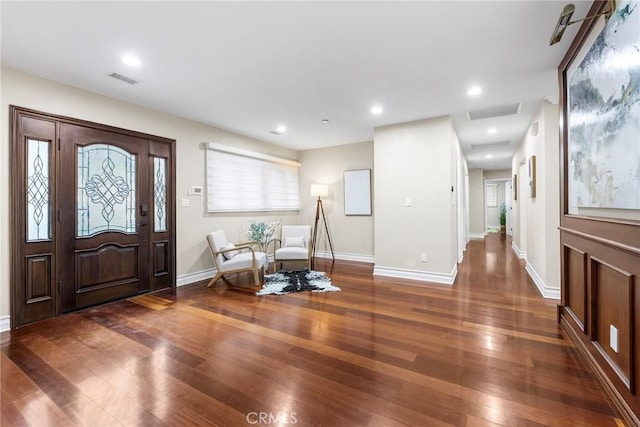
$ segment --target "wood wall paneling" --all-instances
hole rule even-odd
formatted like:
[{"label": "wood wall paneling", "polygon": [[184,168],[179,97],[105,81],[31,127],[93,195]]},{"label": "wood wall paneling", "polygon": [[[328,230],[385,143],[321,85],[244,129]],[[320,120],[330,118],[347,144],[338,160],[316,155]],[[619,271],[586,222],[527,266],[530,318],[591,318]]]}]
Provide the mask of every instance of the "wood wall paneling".
[{"label": "wood wall paneling", "polygon": [[[559,308],[559,319],[569,338],[575,342],[581,354],[590,365],[610,399],[620,412],[628,425],[640,425],[640,397],[637,393],[639,353],[638,349],[640,321],[635,314],[640,308],[640,297],[634,286],[640,273],[640,221],[569,214],[568,187],[569,160],[568,139],[569,113],[567,101],[567,70],[573,63],[598,19],[587,19],[582,24],[558,69],[560,112],[560,144],[561,182],[560,243],[563,253],[561,266],[562,292],[563,299]],[[593,16],[603,11],[609,2],[603,1],[594,1],[587,15]],[[610,348],[610,324],[618,328],[618,352]]]},{"label": "wood wall paneling", "polygon": [[[583,236],[561,230],[561,240],[565,253],[563,260],[562,270],[564,304],[560,308],[560,322],[585,359],[593,369],[602,386],[625,419],[627,425],[640,425],[640,397],[637,392],[639,355],[638,348],[639,319],[635,314],[640,306],[640,296],[634,287],[640,272],[640,258],[622,247],[617,249],[601,242],[596,238],[588,239]],[[573,283],[568,278],[582,275],[573,263],[573,258],[580,259],[579,253],[570,255],[566,247],[577,248],[579,252],[584,252],[587,264],[586,273],[587,291],[586,295],[587,311],[584,327],[590,332],[585,334],[576,314],[571,307]],[[614,352],[609,346],[609,325],[613,324],[618,330],[618,353]]]},{"label": "wood wall paneling", "polygon": [[587,296],[587,254],[568,245],[564,245],[564,251],[565,275],[564,279],[566,284],[565,293],[566,305],[585,334],[588,333],[588,326],[586,320],[588,311]]},{"label": "wood wall paneling", "polygon": [[[595,258],[591,258],[591,280],[595,302],[594,323],[594,341],[598,344],[597,348],[602,352],[605,358],[631,391],[634,389],[632,354],[633,330],[634,332],[632,304],[633,300],[633,286],[632,275]],[[611,327],[617,328],[617,351],[612,348],[611,341]]]}]

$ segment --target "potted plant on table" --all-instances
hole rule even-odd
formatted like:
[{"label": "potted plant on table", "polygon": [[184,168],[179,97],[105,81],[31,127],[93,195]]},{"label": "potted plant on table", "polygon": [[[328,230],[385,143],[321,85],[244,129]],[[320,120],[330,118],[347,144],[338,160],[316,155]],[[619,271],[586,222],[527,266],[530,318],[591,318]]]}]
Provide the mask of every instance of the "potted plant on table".
[{"label": "potted plant on table", "polygon": [[499,211],[499,218],[501,229],[500,233],[501,237],[501,239],[505,239],[506,237],[506,206],[503,202],[500,206]]}]

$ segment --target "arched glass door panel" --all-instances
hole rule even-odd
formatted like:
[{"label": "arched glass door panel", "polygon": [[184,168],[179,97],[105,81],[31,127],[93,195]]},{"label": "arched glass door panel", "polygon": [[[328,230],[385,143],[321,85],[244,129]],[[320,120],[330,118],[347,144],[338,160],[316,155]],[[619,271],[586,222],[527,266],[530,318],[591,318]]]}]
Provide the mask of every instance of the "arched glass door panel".
[{"label": "arched glass door panel", "polygon": [[79,146],[77,150],[78,185],[77,192],[77,237],[84,237],[90,236],[103,232],[113,232],[132,233],[136,232],[136,156],[116,146],[105,144],[94,144],[87,146]]}]

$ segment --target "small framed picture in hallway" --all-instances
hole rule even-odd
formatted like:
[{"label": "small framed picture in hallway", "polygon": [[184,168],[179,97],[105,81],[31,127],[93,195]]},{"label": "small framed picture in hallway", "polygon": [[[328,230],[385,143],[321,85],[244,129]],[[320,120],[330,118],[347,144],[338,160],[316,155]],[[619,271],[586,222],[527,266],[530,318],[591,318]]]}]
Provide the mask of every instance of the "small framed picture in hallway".
[{"label": "small framed picture in hallway", "polygon": [[529,193],[530,191],[529,198],[536,198],[536,156],[532,155],[529,159],[528,164],[529,186]]}]

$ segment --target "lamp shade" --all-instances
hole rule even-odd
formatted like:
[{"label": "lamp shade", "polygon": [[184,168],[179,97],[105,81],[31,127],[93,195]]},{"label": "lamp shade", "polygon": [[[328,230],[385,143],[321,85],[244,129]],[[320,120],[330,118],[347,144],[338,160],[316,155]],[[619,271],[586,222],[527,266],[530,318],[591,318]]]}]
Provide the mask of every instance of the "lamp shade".
[{"label": "lamp shade", "polygon": [[322,184],[312,184],[310,188],[310,195],[314,197],[327,197],[328,195],[329,190],[328,185]]}]

